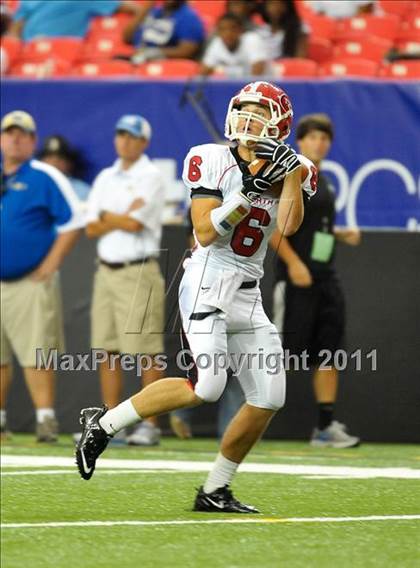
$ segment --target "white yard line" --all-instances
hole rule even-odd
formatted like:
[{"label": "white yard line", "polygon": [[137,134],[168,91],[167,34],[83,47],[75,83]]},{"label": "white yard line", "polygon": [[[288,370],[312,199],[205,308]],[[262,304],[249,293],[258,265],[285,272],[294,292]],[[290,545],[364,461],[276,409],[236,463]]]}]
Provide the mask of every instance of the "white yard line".
[{"label": "white yard line", "polygon": [[[420,479],[420,469],[404,467],[363,467],[339,466],[284,464],[250,463],[246,462],[239,467],[239,471],[246,473],[278,474],[306,476],[317,476],[339,478],[357,478],[364,479],[373,478]],[[159,470],[168,470],[184,472],[208,472],[214,463],[210,461],[153,460],[109,459],[98,459],[97,466],[98,470],[102,471],[106,468],[116,470],[131,470],[136,471]],[[1,456],[1,467],[20,467],[24,468],[45,467],[51,468],[64,467],[75,467],[74,458],[70,457],[10,455]]]},{"label": "white yard line", "polygon": [[339,523],[356,522],[389,521],[407,521],[420,520],[420,514],[418,515],[382,515],[347,517],[313,517],[291,518],[240,518],[236,519],[186,520],[158,521],[143,521],[139,520],[125,521],[87,521],[36,523],[7,523],[1,524],[1,529],[44,528],[97,527],[130,526],[161,526],[223,524],[259,524],[314,523]]},{"label": "white yard line", "polygon": [[[76,471],[73,467],[72,469],[43,470],[42,469],[36,470],[5,471],[1,471],[1,477],[16,476],[46,475],[74,475]],[[126,469],[110,470],[102,469],[98,471],[97,470],[95,475],[136,474],[171,473],[178,473],[177,471],[168,469],[166,470],[140,470]]]}]

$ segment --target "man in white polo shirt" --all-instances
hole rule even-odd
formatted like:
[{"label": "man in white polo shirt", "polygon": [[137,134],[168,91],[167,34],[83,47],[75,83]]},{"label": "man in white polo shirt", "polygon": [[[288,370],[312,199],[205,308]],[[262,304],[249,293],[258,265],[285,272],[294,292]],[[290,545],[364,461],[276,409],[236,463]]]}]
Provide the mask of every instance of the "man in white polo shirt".
[{"label": "man in white polo shirt", "polygon": [[[91,315],[92,321],[92,348],[104,349],[110,354],[121,354],[142,355],[143,366],[142,375],[143,387],[162,377],[155,357],[163,352],[164,302],[164,282],[157,260],[160,248],[163,183],[159,170],[144,153],[151,137],[151,127],[147,120],[138,115],[124,115],[117,121],[114,143],[118,159],[113,165],[99,173],[89,196],[86,233],[89,238],[99,238],[97,247],[99,266],[95,276]],[[108,357],[108,361],[100,364],[100,374],[103,402],[111,408],[119,404],[122,391],[122,372],[121,359]],[[161,435],[155,417],[143,422],[127,439],[128,443],[136,445],[157,445]]]}]

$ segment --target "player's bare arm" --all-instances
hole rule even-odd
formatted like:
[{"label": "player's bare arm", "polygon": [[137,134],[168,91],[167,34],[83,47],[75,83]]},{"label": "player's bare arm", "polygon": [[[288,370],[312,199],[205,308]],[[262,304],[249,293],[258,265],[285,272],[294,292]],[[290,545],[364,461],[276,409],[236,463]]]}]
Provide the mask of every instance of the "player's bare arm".
[{"label": "player's bare arm", "polygon": [[300,166],[290,174],[286,176],[280,198],[277,217],[277,227],[282,235],[289,236],[295,233],[301,225],[304,216],[303,199],[301,188],[301,166]]},{"label": "player's bare arm", "polygon": [[200,244],[202,246],[206,247],[216,240],[219,236],[215,228],[211,219],[211,211],[221,205],[221,200],[214,198],[197,198],[192,200],[191,213],[192,221],[196,238]]}]

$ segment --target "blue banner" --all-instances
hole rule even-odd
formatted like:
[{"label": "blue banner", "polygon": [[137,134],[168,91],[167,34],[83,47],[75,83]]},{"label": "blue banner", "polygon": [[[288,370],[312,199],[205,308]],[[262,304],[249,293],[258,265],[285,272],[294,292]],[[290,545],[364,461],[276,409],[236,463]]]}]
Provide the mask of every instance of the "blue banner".
[{"label": "blue banner", "polygon": [[[316,112],[327,112],[335,124],[336,136],[329,156],[324,165],[324,171],[329,174],[337,189],[338,224],[377,228],[394,228],[418,230],[420,225],[420,85],[414,82],[360,81],[287,81],[280,83],[292,100],[296,119],[305,114]],[[177,176],[181,175],[183,159],[191,146],[211,141],[210,134],[190,104],[180,105],[185,83],[173,81],[166,82],[61,80],[51,81],[24,81],[8,79],[2,81],[1,102],[2,114],[15,109],[28,110],[37,121],[40,139],[52,134],[62,134],[83,151],[90,163],[89,175],[91,180],[100,169],[109,165],[115,158],[113,146],[113,131],[116,120],[124,113],[141,113],[152,123],[153,137],[148,153],[151,157],[176,160]],[[223,132],[226,109],[231,97],[244,83],[213,80],[206,84],[204,92],[219,130]],[[293,134],[288,141],[294,146]]]}]

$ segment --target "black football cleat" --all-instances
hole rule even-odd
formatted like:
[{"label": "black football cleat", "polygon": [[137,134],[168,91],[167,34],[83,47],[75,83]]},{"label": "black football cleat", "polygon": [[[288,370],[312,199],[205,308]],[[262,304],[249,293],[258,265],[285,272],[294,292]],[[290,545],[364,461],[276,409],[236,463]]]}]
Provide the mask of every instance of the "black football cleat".
[{"label": "black football cleat", "polygon": [[252,514],[260,513],[255,507],[243,504],[234,498],[231,490],[230,490],[228,485],[217,489],[210,493],[205,493],[202,486],[199,489],[194,504],[193,511],[206,512],[233,513]]},{"label": "black football cleat", "polygon": [[109,410],[105,405],[101,408],[93,407],[82,409],[80,415],[80,423],[83,428],[81,437],[76,447],[76,461],[80,475],[84,480],[89,480],[94,473],[96,461],[100,454],[104,451],[112,436],[107,434],[103,428],[99,425],[99,419]]}]

